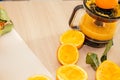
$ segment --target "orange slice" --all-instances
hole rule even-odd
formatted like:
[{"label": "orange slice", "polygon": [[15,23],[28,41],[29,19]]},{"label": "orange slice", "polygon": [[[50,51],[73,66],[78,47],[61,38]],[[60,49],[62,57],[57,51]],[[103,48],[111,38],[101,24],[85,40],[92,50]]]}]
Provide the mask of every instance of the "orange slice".
[{"label": "orange slice", "polygon": [[79,57],[79,53],[76,47],[77,46],[75,46],[72,44],[62,44],[58,49],[58,55],[57,53],[58,60],[61,64],[65,65],[70,64],[74,64],[78,61]]},{"label": "orange slice", "polygon": [[103,62],[98,68],[96,74],[96,80],[120,80],[120,67],[116,64],[113,62],[107,60]]},{"label": "orange slice", "polygon": [[105,9],[109,9],[114,8],[118,5],[118,0],[95,0],[96,5],[101,8]]},{"label": "orange slice", "polygon": [[61,44],[68,43],[72,43],[73,44],[78,48],[79,48],[83,45],[85,37],[83,33],[77,30],[69,30],[65,32],[60,36],[60,40]]},{"label": "orange slice", "polygon": [[59,68],[58,69],[56,73],[56,80],[87,80],[88,78],[88,76],[85,70],[76,65],[64,65],[66,66],[62,66]]},{"label": "orange slice", "polygon": [[49,76],[44,75],[35,75],[31,77],[27,80],[53,80],[48,77]]}]

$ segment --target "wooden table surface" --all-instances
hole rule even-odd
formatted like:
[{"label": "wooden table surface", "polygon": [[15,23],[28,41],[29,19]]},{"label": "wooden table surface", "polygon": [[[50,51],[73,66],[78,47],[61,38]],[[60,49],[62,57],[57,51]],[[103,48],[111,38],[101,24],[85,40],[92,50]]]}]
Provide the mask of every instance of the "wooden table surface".
[{"label": "wooden table surface", "polygon": [[[71,14],[74,7],[79,4],[82,4],[82,2],[77,0],[75,1],[66,1],[68,0],[60,1],[55,1],[53,2],[48,0],[42,1],[44,0],[36,1],[38,0],[34,1],[34,0],[32,1],[23,1],[17,2],[19,1],[9,2],[11,1],[1,2],[0,4],[5,8],[8,13],[8,14],[14,23],[15,26],[14,26],[16,30],[35,54],[43,64],[54,77],[55,77],[56,73],[56,69],[60,66],[61,66],[57,60],[56,54],[58,46],[60,45],[59,40],[60,35],[67,30],[70,29],[68,24],[69,18]],[[89,52],[93,52],[97,53],[99,57],[101,56],[104,50],[104,48],[93,48],[86,45],[85,45],[79,50],[80,56],[80,58],[77,64],[78,65],[87,71],[88,75],[88,80],[95,80],[95,72],[90,66],[85,63],[85,58],[87,53]],[[118,23],[116,32],[114,38],[114,45],[109,52],[108,57],[108,59],[113,61],[120,66],[120,26],[119,26],[120,24]]]}]

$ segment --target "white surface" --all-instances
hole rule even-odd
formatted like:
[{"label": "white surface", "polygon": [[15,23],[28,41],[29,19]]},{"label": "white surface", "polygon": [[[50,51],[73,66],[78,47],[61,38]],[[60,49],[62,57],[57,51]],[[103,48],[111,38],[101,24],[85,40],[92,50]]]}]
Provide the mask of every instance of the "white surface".
[{"label": "white surface", "polygon": [[48,77],[52,77],[45,67],[42,64],[39,60],[24,42],[21,38],[16,32],[13,28],[13,30],[11,32],[1,37],[0,38],[0,80],[27,80],[27,78],[33,75],[38,74],[44,74],[50,76]]}]

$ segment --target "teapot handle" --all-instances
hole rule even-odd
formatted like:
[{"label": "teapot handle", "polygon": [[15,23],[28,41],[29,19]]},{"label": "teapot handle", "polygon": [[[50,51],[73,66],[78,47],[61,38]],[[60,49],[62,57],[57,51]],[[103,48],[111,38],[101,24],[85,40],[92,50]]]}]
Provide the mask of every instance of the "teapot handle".
[{"label": "teapot handle", "polygon": [[84,8],[83,5],[77,5],[74,9],[71,16],[69,20],[69,26],[73,29],[79,29],[79,27],[77,26],[73,26],[72,23],[76,13],[79,9],[83,9]]}]

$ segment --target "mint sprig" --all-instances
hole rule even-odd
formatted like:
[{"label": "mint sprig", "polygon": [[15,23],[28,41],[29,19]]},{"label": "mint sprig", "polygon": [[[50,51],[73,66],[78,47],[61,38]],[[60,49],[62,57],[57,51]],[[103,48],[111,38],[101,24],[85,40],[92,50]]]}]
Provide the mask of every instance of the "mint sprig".
[{"label": "mint sprig", "polygon": [[88,53],[86,57],[86,63],[91,65],[91,67],[95,70],[98,68],[99,64],[99,62],[97,54],[93,53]]},{"label": "mint sprig", "polygon": [[101,62],[105,61],[106,59],[107,61],[107,54],[112,46],[113,44],[113,40],[110,40],[106,46],[106,48],[101,58]]},{"label": "mint sprig", "polygon": [[[86,57],[86,63],[91,65],[91,66],[94,70],[98,70],[96,69],[98,68],[100,63],[99,64],[99,60],[97,54],[93,53],[91,53],[89,52]],[[105,50],[104,50],[103,54],[100,59],[101,61],[102,62],[106,60],[107,60],[107,54],[111,48],[113,44],[113,40],[110,40],[106,46]]]}]

